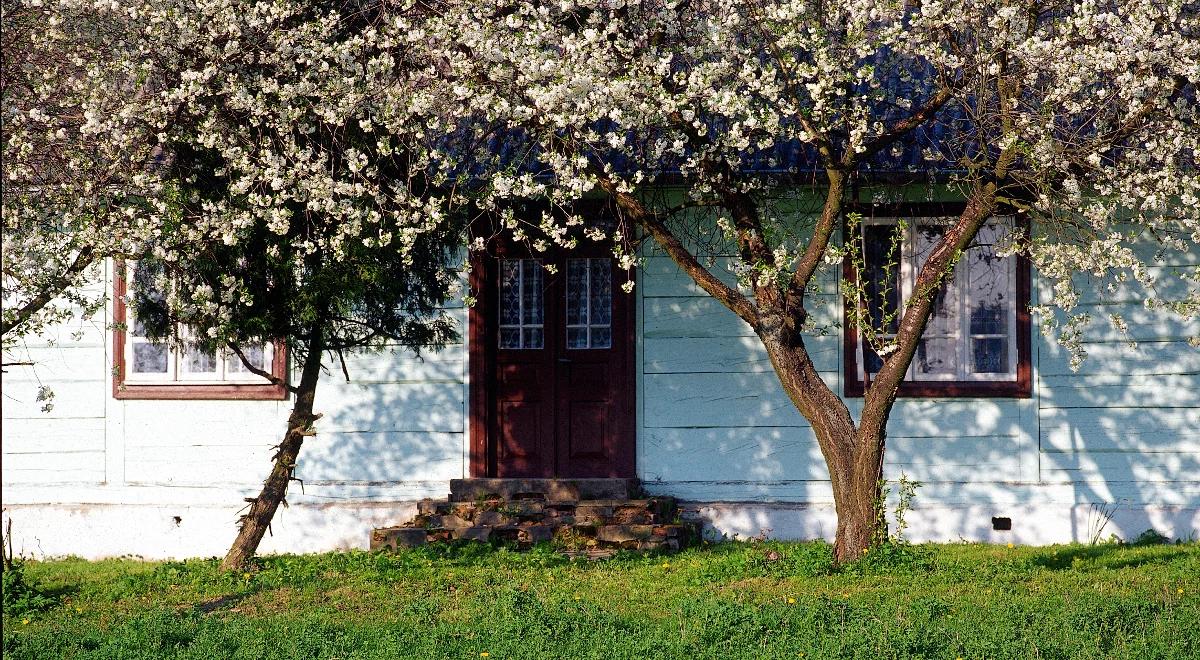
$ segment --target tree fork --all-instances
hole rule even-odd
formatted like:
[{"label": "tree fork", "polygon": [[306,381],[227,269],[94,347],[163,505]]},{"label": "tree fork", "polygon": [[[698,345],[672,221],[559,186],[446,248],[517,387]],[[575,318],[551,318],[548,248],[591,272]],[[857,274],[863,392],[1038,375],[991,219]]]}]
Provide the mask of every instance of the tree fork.
[{"label": "tree fork", "polygon": [[304,438],[309,434],[311,425],[318,418],[312,413],[316,389],[320,374],[323,340],[321,323],[315,323],[309,340],[300,382],[296,390],[296,401],[288,421],[288,428],[274,458],[274,465],[258,496],[250,501],[250,510],[242,516],[238,534],[221,564],[221,570],[238,570],[243,568],[256,551],[287,491]]}]

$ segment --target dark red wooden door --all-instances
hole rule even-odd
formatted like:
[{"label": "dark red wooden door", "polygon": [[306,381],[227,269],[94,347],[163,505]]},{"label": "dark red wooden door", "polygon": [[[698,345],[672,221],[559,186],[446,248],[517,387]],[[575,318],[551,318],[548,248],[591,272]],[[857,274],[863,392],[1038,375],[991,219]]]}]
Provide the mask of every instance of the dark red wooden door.
[{"label": "dark red wooden door", "polygon": [[516,477],[632,477],[634,473],[634,445],[633,321],[632,296],[619,288],[632,275],[616,267],[615,259],[601,250],[577,249],[565,254],[523,254],[512,249],[500,257],[485,257],[483,282],[476,280],[485,295],[472,312],[472,433],[487,435],[483,442],[473,442],[472,470],[475,476]]}]

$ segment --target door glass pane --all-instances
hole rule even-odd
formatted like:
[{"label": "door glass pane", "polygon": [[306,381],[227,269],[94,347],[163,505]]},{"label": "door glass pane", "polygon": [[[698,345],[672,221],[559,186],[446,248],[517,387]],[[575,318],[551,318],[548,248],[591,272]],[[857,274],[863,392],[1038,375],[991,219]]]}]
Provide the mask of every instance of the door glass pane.
[{"label": "door glass pane", "polygon": [[501,259],[500,264],[500,310],[499,347],[511,349],[539,349],[543,347],[544,298],[543,270],[540,260],[530,259]]},{"label": "door glass pane", "polygon": [[583,349],[588,348],[588,329],[585,327],[569,327],[567,330],[567,346],[571,349]]},{"label": "door glass pane", "polygon": [[541,325],[543,318],[543,298],[542,269],[539,261],[530,259],[522,260],[522,325]]},{"label": "door glass pane", "polygon": [[610,258],[597,259],[569,259],[567,266],[566,306],[567,344],[568,349],[610,348],[611,344],[611,332],[612,304],[611,285],[612,271]]},{"label": "door glass pane", "polygon": [[591,259],[590,264],[589,283],[590,287],[589,298],[589,324],[595,326],[607,326],[611,324],[611,308],[612,304],[611,295],[611,259]]},{"label": "door glass pane", "polygon": [[501,325],[520,325],[520,269],[518,260],[501,260],[501,288],[500,321]]},{"label": "door glass pane", "polygon": [[[588,297],[587,292],[588,264],[586,259],[568,259],[567,271],[566,317],[568,326],[587,325],[588,321]],[[573,348],[586,348],[586,332],[583,332],[583,345],[568,344]]]}]

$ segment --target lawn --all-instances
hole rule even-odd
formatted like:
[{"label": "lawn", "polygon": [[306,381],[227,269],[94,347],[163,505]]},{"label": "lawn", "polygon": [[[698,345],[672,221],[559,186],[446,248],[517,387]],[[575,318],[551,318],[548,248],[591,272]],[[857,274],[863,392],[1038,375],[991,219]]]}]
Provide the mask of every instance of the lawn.
[{"label": "lawn", "polygon": [[667,557],[622,556],[602,562],[570,561],[545,548],[523,554],[479,545],[451,548],[426,548],[395,554],[344,553],[264,557],[253,570],[235,575],[218,573],[215,560],[172,562],[58,560],[25,564],[25,578],[49,597],[49,602],[12,604],[7,594],[2,647],[6,658],[876,658],[1200,658],[1200,545],[1007,547],[976,544],[884,547],[850,570],[833,570],[826,543],[718,543]]}]

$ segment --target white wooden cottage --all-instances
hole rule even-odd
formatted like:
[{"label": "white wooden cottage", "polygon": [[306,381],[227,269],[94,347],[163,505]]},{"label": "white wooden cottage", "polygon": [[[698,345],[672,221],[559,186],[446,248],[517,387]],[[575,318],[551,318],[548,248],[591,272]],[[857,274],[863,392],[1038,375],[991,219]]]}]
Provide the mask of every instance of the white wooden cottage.
[{"label": "white wooden cottage", "polygon": [[[318,387],[319,433],[304,444],[295,483],[261,551],[302,552],[367,546],[369,529],[411,518],[417,499],[445,495],[449,479],[477,476],[637,477],[647,492],[681,497],[719,533],[797,538],[831,537],[836,526],[825,467],[807,424],[786,398],[748,326],[698,289],[667,257],[648,252],[629,296],[616,288],[626,276],[603,254],[567,254],[555,278],[518,255],[481,270],[483,299],[472,309],[455,308],[463,342],[421,359],[402,351],[347,356],[348,383],[334,367]],[[1171,538],[1200,536],[1200,350],[1186,343],[1199,324],[1144,309],[1137,288],[1092,289],[1080,307],[1094,316],[1083,367],[1072,372],[1066,352],[1029,325],[1027,309],[1050,294],[1027,265],[1013,258],[992,264],[984,287],[967,259],[931,330],[889,423],[886,475],[923,481],[909,519],[911,539],[1048,543],[1134,536],[1150,527]],[[179,557],[223,554],[244,499],[257,493],[291,406],[282,393],[223,359],[175,353],[111,326],[125,318],[120,280],[110,263],[102,286],[114,293],[104,317],[63,329],[54,345],[32,342],[9,359],[33,359],[35,367],[11,367],[3,377],[3,506],[19,552],[36,555]],[[869,356],[841,328],[808,342],[821,370],[854,407]],[[835,328],[844,311],[833,272],[822,282],[823,323]],[[1157,268],[1162,287],[1183,287],[1171,269],[1200,263],[1200,247]],[[266,346],[258,358],[277,373],[288,373],[287,355]],[[867,233],[898,215],[938,215],[927,210],[879,209]],[[915,260],[921,249],[920,222],[913,222],[905,253]],[[1129,324],[1128,337],[1107,327],[1108,314],[1120,312]],[[53,408],[46,413],[36,395],[42,385],[54,391]]]}]

